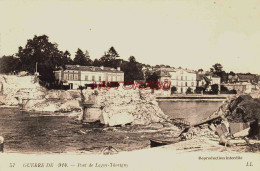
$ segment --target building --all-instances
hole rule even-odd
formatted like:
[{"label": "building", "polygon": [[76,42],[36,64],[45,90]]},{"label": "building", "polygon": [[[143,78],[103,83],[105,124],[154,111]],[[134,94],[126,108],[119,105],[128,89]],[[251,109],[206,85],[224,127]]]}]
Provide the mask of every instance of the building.
[{"label": "building", "polygon": [[237,90],[235,91],[239,94],[250,93],[252,92],[252,84],[247,82],[242,82],[238,83],[234,83],[220,84],[224,86],[229,90]]},{"label": "building", "polygon": [[193,93],[196,88],[196,72],[191,70],[179,68],[175,69],[176,68],[169,68],[167,69],[171,77],[171,87],[175,86],[176,88],[176,92],[179,93],[186,93],[188,88],[190,88]]},{"label": "building", "polygon": [[160,70],[156,71],[156,73],[157,74],[159,78],[158,81],[159,83],[163,83],[167,82],[167,83],[171,81],[171,76],[168,71],[163,70]]},{"label": "building", "polygon": [[215,75],[209,75],[208,78],[211,79],[211,85],[215,84],[220,85],[221,83],[221,78],[219,76]]},{"label": "building", "polygon": [[256,83],[257,79],[256,75],[250,74],[237,74],[237,82],[245,82],[252,83]]},{"label": "building", "polygon": [[211,89],[211,85],[215,85],[214,84],[218,85],[219,92],[220,90],[221,78],[218,76],[213,74],[207,73],[205,74],[197,74],[197,87],[202,87],[206,89],[208,91],[212,90]]},{"label": "building", "polygon": [[66,65],[65,68],[57,71],[54,71],[56,80],[57,80],[63,83],[63,85],[69,85],[71,89],[76,89],[80,87],[78,86],[84,86],[88,84],[92,84],[95,83],[97,84],[103,82],[123,82],[124,80],[124,72],[119,69],[121,68],[113,69],[115,68],[105,67],[101,66],[101,67],[90,66],[70,65]]}]

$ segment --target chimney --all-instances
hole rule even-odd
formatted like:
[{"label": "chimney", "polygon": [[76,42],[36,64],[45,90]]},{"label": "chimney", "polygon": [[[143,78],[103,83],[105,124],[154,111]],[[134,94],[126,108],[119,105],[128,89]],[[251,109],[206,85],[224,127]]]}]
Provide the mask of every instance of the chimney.
[{"label": "chimney", "polygon": [[104,70],[104,66],[100,66],[101,70]]},{"label": "chimney", "polygon": [[117,70],[120,71],[121,70],[120,67],[117,67]]}]

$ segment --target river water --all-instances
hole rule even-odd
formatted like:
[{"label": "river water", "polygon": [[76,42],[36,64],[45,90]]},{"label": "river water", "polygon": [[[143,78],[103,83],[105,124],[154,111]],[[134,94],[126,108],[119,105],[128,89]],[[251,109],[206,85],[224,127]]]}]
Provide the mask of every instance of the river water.
[{"label": "river water", "polygon": [[19,109],[11,108],[0,108],[0,135],[5,138],[5,146],[4,151],[10,153],[16,152],[17,153],[101,153],[104,148],[108,146],[111,146],[115,148],[119,151],[129,151],[146,148],[149,148],[150,143],[149,139],[156,137],[165,137],[165,132],[158,132],[156,129],[145,126],[132,126],[128,125],[124,127],[106,127],[98,123],[91,123],[82,125],[81,122],[76,120],[76,117],[60,116],[43,116],[39,113],[28,113],[19,111]]},{"label": "river water", "polygon": [[161,101],[159,102],[158,102],[160,107],[163,111],[166,114],[172,118],[182,118],[186,121],[190,122],[192,124],[196,123],[212,114],[214,112],[222,105],[222,102],[206,101],[196,101],[198,102],[190,101],[181,102],[171,101]]},{"label": "river water", "polygon": [[[19,108],[0,108],[0,135],[5,138],[5,152],[34,153],[55,153],[74,152],[81,153],[91,152],[100,153],[105,146],[112,146],[121,151],[128,151],[145,148],[149,148],[150,138],[156,138],[168,136],[172,136],[172,133],[168,134],[164,132],[158,132],[156,128],[149,128],[146,126],[128,126],[120,128],[106,128],[98,123],[83,125],[80,122],[76,121],[76,117],[60,116],[43,116],[40,114],[33,114],[19,111]],[[159,105],[165,113],[174,118],[184,118],[191,122],[195,122],[209,115],[217,109],[221,104],[221,102],[159,102]]]}]

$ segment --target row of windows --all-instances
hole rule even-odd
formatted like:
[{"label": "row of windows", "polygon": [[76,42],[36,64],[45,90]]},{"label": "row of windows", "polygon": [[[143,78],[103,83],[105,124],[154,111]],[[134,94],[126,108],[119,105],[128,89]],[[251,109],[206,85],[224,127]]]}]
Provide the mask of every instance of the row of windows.
[{"label": "row of windows", "polygon": [[78,75],[76,74],[64,74],[64,80],[78,80]]},{"label": "row of windows", "polygon": [[[176,75],[176,80],[179,80],[180,77],[180,80],[184,80],[184,77],[186,81],[187,79],[188,81],[188,77],[187,76],[183,77],[185,76],[179,76],[181,77],[177,76]],[[191,78],[192,82],[194,79],[192,76]]]},{"label": "row of windows", "polygon": [[[88,75],[85,75],[85,81],[90,81]],[[97,81],[95,78],[94,74],[93,76],[92,74],[91,80],[93,81]],[[98,79],[98,81],[101,81],[102,81],[101,76],[99,76]]]},{"label": "row of windows", "polygon": [[[95,75],[89,76],[90,75],[85,75],[85,81],[104,81],[106,80],[102,80],[102,77],[100,76],[96,77]],[[78,75],[76,74],[64,74],[64,80],[79,80]],[[108,76],[108,80],[107,81],[123,81],[123,76],[117,76],[119,77],[113,76]]]},{"label": "row of windows", "polygon": [[[179,86],[179,82],[177,80],[176,85],[177,86]],[[194,86],[194,82],[191,82],[191,86]],[[185,82],[185,86],[188,86],[188,84],[189,83]],[[181,82],[180,86],[183,86],[183,82]]]}]

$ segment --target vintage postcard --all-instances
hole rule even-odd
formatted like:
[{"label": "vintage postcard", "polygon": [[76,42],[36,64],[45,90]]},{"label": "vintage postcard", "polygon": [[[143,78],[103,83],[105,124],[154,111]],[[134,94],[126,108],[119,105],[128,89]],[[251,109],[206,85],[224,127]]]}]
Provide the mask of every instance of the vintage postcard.
[{"label": "vintage postcard", "polygon": [[260,170],[260,131],[259,127],[260,113],[260,0],[226,0],[44,0],[0,0],[0,171],[33,170],[51,170],[56,171],[77,170],[164,170]]}]

